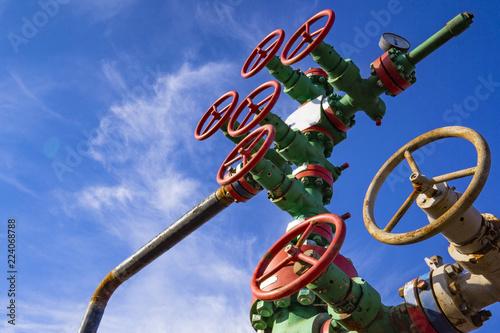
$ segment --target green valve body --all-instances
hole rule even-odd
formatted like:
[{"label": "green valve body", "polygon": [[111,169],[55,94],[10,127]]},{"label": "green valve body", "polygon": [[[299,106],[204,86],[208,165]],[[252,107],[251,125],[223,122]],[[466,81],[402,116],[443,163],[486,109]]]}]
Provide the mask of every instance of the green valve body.
[{"label": "green valve body", "polygon": [[[292,128],[279,117],[270,111],[258,125],[272,125],[276,131],[274,139],[275,147],[269,150],[250,172],[253,180],[261,187],[267,189],[269,200],[282,210],[288,213],[297,221],[329,212],[325,205],[329,204],[333,193],[332,184],[337,181],[344,168],[335,166],[328,160],[335,146],[347,138],[346,132],[355,125],[355,116],[358,111],[363,111],[378,125],[386,113],[386,105],[380,96],[384,94],[395,96],[415,83],[415,65],[446,42],[466,30],[472,22],[472,14],[460,14],[425,42],[407,54],[393,48],[389,50],[371,64],[371,75],[365,79],[361,77],[359,68],[351,59],[343,59],[332,46],[322,41],[311,53],[313,59],[328,76],[324,78],[318,69],[306,74],[285,64],[275,55],[265,66],[271,75],[284,86],[284,93],[303,106],[307,103],[316,103],[321,109],[320,114],[310,128]],[[252,306],[250,318],[253,328],[259,333],[326,333],[342,332],[381,333],[409,332],[414,328],[405,303],[395,306],[382,305],[380,294],[362,278],[357,277],[351,278],[332,262],[319,277],[306,287],[317,296],[311,298],[307,289],[274,302],[255,300]],[[307,240],[325,247],[329,241],[317,235],[311,235]],[[240,142],[245,136],[234,138],[227,134],[227,124],[221,128],[225,135],[235,143]],[[254,147],[255,152],[260,147],[260,143]],[[318,177],[322,174],[329,177]],[[335,91],[346,93],[341,95]]]}]

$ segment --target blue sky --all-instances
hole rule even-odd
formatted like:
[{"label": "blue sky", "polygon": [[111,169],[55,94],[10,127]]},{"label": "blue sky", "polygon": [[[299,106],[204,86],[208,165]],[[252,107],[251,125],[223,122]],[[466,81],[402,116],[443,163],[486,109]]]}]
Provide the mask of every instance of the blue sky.
[{"label": "blue sky", "polygon": [[[6,272],[6,237],[8,217],[17,219],[18,313],[15,331],[0,314],[1,332],[76,332],[91,296],[101,279],[114,267],[218,187],[215,173],[234,145],[220,133],[201,143],[194,139],[194,128],[205,111],[221,94],[234,89],[243,97],[271,77],[264,71],[246,81],[239,75],[242,64],[258,42],[274,29],[283,28],[288,38],[307,18],[328,7],[336,12],[336,22],[325,40],[358,65],[364,78],[369,75],[369,64],[383,53],[377,46],[381,32],[401,33],[416,47],[460,12],[473,12],[476,17],[472,27],[416,66],[418,82],[395,99],[384,95],[388,113],[379,128],[363,113],[357,114],[357,125],[348,132],[348,139],[335,148],[331,160],[336,166],[348,161],[351,166],[335,184],[332,203],[326,208],[339,215],[349,211],[347,238],[341,252],[352,259],[360,274],[380,292],[385,305],[397,305],[401,300],[396,292],[404,283],[429,271],[423,259],[439,253],[448,263],[447,242],[439,235],[420,244],[398,247],[381,244],[368,235],[362,220],[362,202],[369,183],[382,164],[402,145],[419,135],[441,126],[464,125],[483,133],[492,150],[492,167],[487,185],[474,206],[480,211],[500,214],[497,210],[500,169],[497,163],[500,144],[497,109],[500,101],[500,72],[498,61],[499,4],[492,1],[421,2],[417,1],[294,1],[281,2],[229,0],[188,1],[88,0],[46,0],[25,2],[2,0],[0,4],[1,25],[0,80],[1,127],[0,210],[5,226],[0,229],[0,248],[5,250],[0,272]],[[101,324],[100,332],[252,332],[248,317],[251,295],[249,289],[250,276],[262,254],[283,234],[290,219],[261,194],[245,204],[233,205],[119,288],[110,301]],[[469,145],[438,145],[418,155],[418,162],[428,176],[456,170],[474,163],[474,150]],[[407,171],[398,167],[377,202],[376,218],[389,218],[410,192]],[[272,112],[285,118],[299,106],[283,94]],[[491,307],[494,316],[479,332],[496,332],[500,319],[499,305]],[[408,223],[426,224],[426,215],[415,209],[407,214]],[[6,280],[0,277],[0,306],[7,305]],[[294,66],[305,70],[314,65],[310,58]],[[458,182],[457,189],[464,191],[466,184]],[[381,10],[391,14],[382,19]]]}]

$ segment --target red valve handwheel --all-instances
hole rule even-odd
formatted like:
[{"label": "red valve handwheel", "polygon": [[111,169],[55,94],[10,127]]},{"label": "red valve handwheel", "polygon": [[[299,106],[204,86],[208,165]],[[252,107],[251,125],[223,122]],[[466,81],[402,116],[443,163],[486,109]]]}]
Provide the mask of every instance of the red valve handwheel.
[{"label": "red valve handwheel", "polygon": [[[260,42],[247,59],[242,67],[241,74],[243,78],[248,78],[253,76],[265,67],[271,60],[275,55],[281,46],[284,40],[285,34],[282,29],[277,29],[271,33]],[[269,46],[265,47],[268,43],[276,37],[277,36],[279,37],[273,42]],[[258,58],[255,60],[256,56]]]},{"label": "red valve handwheel", "polygon": [[[200,141],[206,139],[215,133],[228,119],[235,108],[238,102],[238,93],[235,91],[229,91],[212,104],[202,117],[195,130],[195,138]],[[234,98],[231,103],[219,111],[217,108],[231,96]],[[207,126],[203,130],[203,126],[210,117],[212,117]]]},{"label": "red valve handwheel", "polygon": [[[229,154],[222,164],[217,175],[217,182],[221,185],[228,185],[236,181],[246,175],[250,170],[256,166],[258,162],[262,159],[272,144],[276,133],[275,128],[271,125],[268,124],[261,127],[256,130],[243,139]],[[242,164],[235,173],[229,176],[225,176],[227,170],[237,162]],[[266,134],[267,137],[255,153],[252,155],[252,150],[257,147],[260,141]]]},{"label": "red valve handwheel", "polygon": [[[281,55],[281,60],[284,65],[291,65],[301,60],[315,49],[327,35],[333,25],[335,19],[335,15],[333,11],[329,9],[327,9],[318,13],[305,22],[294,34],[286,44]],[[325,16],[328,16],[326,24],[321,28],[312,33],[310,31],[310,26]],[[297,47],[289,54],[294,44],[300,38],[302,38]],[[306,43],[310,43],[302,52],[298,53],[299,51]]]},{"label": "red valve handwheel", "polygon": [[[315,280],[330,264],[338,253],[343,243],[346,233],[345,223],[339,216],[332,214],[322,214],[308,219],[290,230],[277,241],[266,253],[257,266],[253,274],[251,281],[251,288],[253,295],[259,299],[270,301],[279,299],[289,296],[303,288],[308,284]],[[320,259],[315,259],[309,256],[305,255],[301,248],[306,240],[313,230],[318,224],[329,224],[335,226],[335,234],[333,240],[328,248],[321,256]],[[267,280],[274,277],[281,270],[287,266],[299,261],[312,265],[307,271],[288,284],[283,285],[275,289],[266,291],[261,289],[260,285]],[[280,251],[284,251],[289,255],[270,270],[266,270],[273,259]],[[295,239],[298,235],[302,235],[296,245],[288,244]]]},{"label": "red valve handwheel", "polygon": [[[229,136],[237,137],[241,136],[249,132],[263,120],[271,110],[273,108],[279,97],[281,92],[281,86],[277,81],[273,80],[263,84],[250,93],[240,104],[229,120],[228,129]],[[272,94],[266,97],[261,101],[256,104],[252,101],[267,88],[275,88]],[[248,108],[249,110],[242,122],[235,128],[237,119],[245,108]],[[250,122],[251,115],[257,115],[251,120]],[[264,109],[260,110],[261,106]]]}]

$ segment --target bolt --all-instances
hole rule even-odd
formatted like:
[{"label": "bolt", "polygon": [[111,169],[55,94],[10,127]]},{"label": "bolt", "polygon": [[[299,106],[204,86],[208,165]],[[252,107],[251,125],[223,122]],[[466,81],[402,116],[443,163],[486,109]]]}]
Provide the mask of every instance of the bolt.
[{"label": "bolt", "polygon": [[459,263],[454,263],[452,266],[455,272],[459,273],[458,274],[463,272],[464,269],[461,267]]},{"label": "bolt", "polygon": [[483,321],[485,321],[491,318],[492,315],[491,311],[487,310],[482,310],[478,312],[479,313],[477,314],[481,316]]},{"label": "bolt", "polygon": [[297,301],[302,305],[306,306],[311,305],[314,301],[316,296],[315,295],[312,291],[307,288],[304,288],[300,290],[297,297]]},{"label": "bolt", "polygon": [[252,325],[255,330],[265,330],[267,327],[267,322],[263,319],[261,315],[255,314],[252,317]]},{"label": "bolt", "polygon": [[412,77],[411,81],[410,81],[413,85],[417,80],[417,78],[416,77]]},{"label": "bolt", "polygon": [[285,251],[289,256],[293,256],[296,252],[296,247],[290,244],[286,246],[284,250],[285,250]]},{"label": "bolt", "polygon": [[328,195],[332,195],[333,192],[331,188],[328,188],[325,190],[325,194]]},{"label": "bolt", "polygon": [[404,70],[404,66],[400,65],[399,64],[396,68],[399,72],[403,72]]},{"label": "bolt", "polygon": [[377,82],[376,82],[379,87],[384,87],[384,85],[381,80],[377,80]]},{"label": "bolt", "polygon": [[457,275],[455,271],[451,265],[446,265],[444,269],[445,273],[450,277],[453,278]]},{"label": "bolt", "polygon": [[443,264],[443,259],[442,257],[438,255],[433,255],[435,256],[430,257],[430,259],[436,266],[437,267],[441,267]]},{"label": "bolt", "polygon": [[318,187],[323,185],[323,180],[321,178],[317,178],[315,181],[315,185],[318,186]]},{"label": "bolt", "polygon": [[376,75],[376,71],[374,67],[373,68],[373,63],[371,66],[371,75]]},{"label": "bolt", "polygon": [[419,280],[417,284],[417,288],[421,290],[425,290],[427,288],[428,284],[425,280]]},{"label": "bolt", "polygon": [[397,59],[397,55],[393,53],[391,55],[390,53],[390,58],[392,61],[396,61]]},{"label": "bolt", "polygon": [[325,137],[326,136],[322,133],[318,133],[317,138],[319,140],[323,140]]},{"label": "bolt", "polygon": [[309,183],[308,177],[304,177],[300,179],[301,183],[304,185],[308,185]]},{"label": "bolt", "polygon": [[350,212],[346,212],[346,213],[340,216],[344,221],[350,218],[351,218],[351,216]]},{"label": "bolt", "polygon": [[273,313],[273,304],[270,302],[259,300],[256,306],[256,309],[258,313],[258,314],[264,317],[270,317]]},{"label": "bolt", "polygon": [[486,310],[482,310],[477,313],[471,316],[472,321],[475,326],[477,327],[481,327],[485,321],[489,320],[491,316],[492,315],[490,311]]},{"label": "bolt", "polygon": [[449,284],[449,289],[451,293],[455,295],[459,293],[461,288],[460,289],[460,285],[456,282],[454,281]]},{"label": "bolt", "polygon": [[274,301],[274,303],[277,307],[284,308],[289,306],[291,302],[291,298],[292,297],[288,296],[287,297],[277,300]]},{"label": "bolt", "polygon": [[462,303],[460,307],[460,311],[463,313],[461,314],[468,315],[471,309],[470,305],[466,303]]},{"label": "bolt", "polygon": [[404,298],[404,286],[402,287],[400,287],[398,291],[399,296],[402,298]]}]

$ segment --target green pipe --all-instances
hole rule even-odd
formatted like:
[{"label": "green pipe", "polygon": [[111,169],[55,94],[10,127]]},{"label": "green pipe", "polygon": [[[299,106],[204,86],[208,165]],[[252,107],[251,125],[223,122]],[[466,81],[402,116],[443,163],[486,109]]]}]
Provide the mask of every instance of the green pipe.
[{"label": "green pipe", "polygon": [[266,66],[272,76],[284,86],[284,92],[291,98],[302,104],[325,94],[325,89],[320,85],[316,85],[311,81],[312,80],[299,70],[295,70],[290,66],[284,65],[278,57],[274,57]]},{"label": "green pipe", "polygon": [[297,166],[301,166],[305,164],[317,164],[324,167],[334,175],[338,172],[336,168],[325,156],[324,151],[324,146],[313,144],[307,139],[305,135],[297,131],[291,130],[289,126],[279,117],[271,112],[267,116],[261,123],[261,125],[270,124],[274,126],[276,130],[276,134],[275,139],[277,152],[281,155],[283,159],[291,162]]},{"label": "green pipe", "polygon": [[464,13],[458,15],[447,23],[445,27],[444,27],[412,51],[407,56],[408,60],[415,65],[448,41],[452,38],[457,36],[469,28],[471,23],[473,23],[473,19],[474,15],[471,13]]},{"label": "green pipe", "polygon": [[269,198],[277,207],[291,215],[295,220],[304,217],[310,217],[329,212],[324,206],[322,198],[314,196],[307,192],[303,184],[292,176],[289,177],[278,169],[273,163],[264,158],[250,171],[253,177],[261,186],[269,191]]},{"label": "green pipe", "polygon": [[379,96],[386,91],[386,88],[378,85],[378,78],[375,74],[365,80],[361,78],[359,68],[350,60],[344,60],[332,46],[323,41],[312,53],[313,59],[329,76],[328,81],[333,88],[347,93],[340,100],[334,103],[334,108],[340,112],[344,118],[349,118],[357,112],[362,110],[373,120],[381,119],[385,114],[386,109],[385,104]]},{"label": "green pipe", "polygon": [[342,270],[332,263],[322,276],[307,286],[318,297],[328,305],[328,311],[336,323],[339,324],[347,330],[362,333],[387,333],[410,332],[410,327],[412,322],[404,303],[395,307],[391,306],[386,306],[382,304],[380,294],[369,284],[364,279],[357,277],[351,279]]}]

